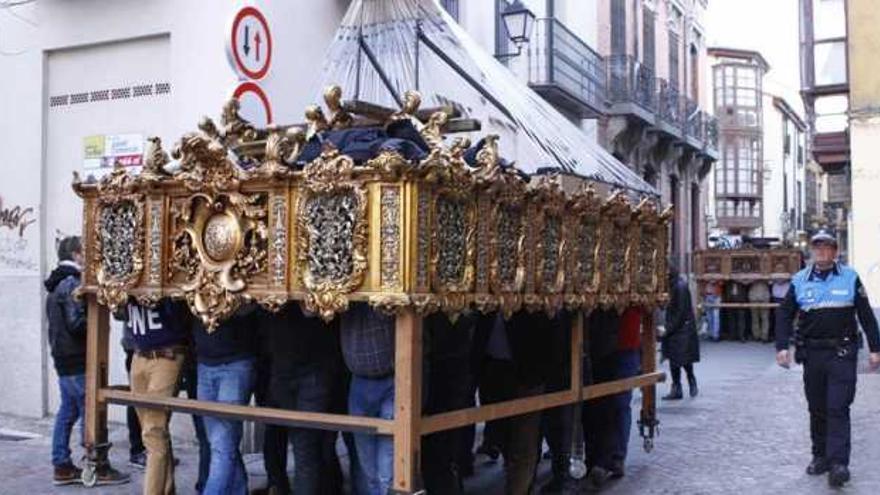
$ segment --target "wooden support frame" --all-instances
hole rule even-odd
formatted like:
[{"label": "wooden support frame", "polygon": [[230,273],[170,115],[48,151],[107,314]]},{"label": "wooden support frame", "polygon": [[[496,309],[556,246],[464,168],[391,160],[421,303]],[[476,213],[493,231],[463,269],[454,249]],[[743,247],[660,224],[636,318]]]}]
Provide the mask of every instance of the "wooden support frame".
[{"label": "wooden support frame", "polygon": [[665,374],[656,370],[656,344],[652,315],[647,310],[643,316],[642,355],[643,374],[630,378],[584,386],[582,361],[584,348],[585,318],[581,311],[573,314],[571,331],[571,386],[566,390],[422,417],[422,318],[411,309],[404,309],[396,318],[395,381],[395,416],[393,420],[325,413],[316,413],[261,407],[242,406],[171,397],[164,397],[133,393],[121,387],[107,387],[109,328],[109,312],[90,294],[88,298],[88,355],[86,383],[86,444],[90,449],[107,442],[107,404],[116,404],[269,423],[293,427],[303,427],[392,436],[394,444],[394,474],[393,489],[395,493],[418,493],[420,486],[420,445],[422,436],[481,422],[514,416],[616,394],[630,389],[641,388],[643,392],[642,418],[654,416],[655,384],[664,381]]},{"label": "wooden support frame", "polygon": [[88,294],[86,302],[87,307],[86,370],[84,430],[84,444],[90,452],[98,446],[108,442],[107,422],[107,401],[101,396],[108,384],[109,317],[109,311],[104,307],[98,304],[96,294]]}]

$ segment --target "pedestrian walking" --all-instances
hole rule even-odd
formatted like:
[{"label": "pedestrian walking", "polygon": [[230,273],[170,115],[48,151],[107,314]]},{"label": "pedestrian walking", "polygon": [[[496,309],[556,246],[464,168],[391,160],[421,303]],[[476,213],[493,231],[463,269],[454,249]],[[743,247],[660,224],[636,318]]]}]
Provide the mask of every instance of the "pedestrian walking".
[{"label": "pedestrian walking", "polygon": [[672,383],[670,391],[663,399],[668,400],[679,400],[683,398],[683,393],[681,383],[681,372],[683,367],[687,375],[690,396],[695,397],[699,394],[693,364],[700,361],[699,337],[696,328],[694,312],[691,300],[690,291],[686,282],[679,277],[677,270],[670,268],[669,278],[670,300],[666,309],[665,330],[662,340],[662,352],[663,358],[669,361]]},{"label": "pedestrian walking", "polygon": [[[86,321],[86,306],[74,298],[73,293],[80,286],[83,257],[81,239],[77,235],[60,240],[57,251],[59,262],[43,285],[47,288],[46,310],[48,325],[48,338],[54,364],[57,374],[61,400],[55,419],[52,441],[52,463],[54,467],[53,482],[56,486],[81,483],[81,470],[73,464],[71,457],[70,438],[74,424],[80,422],[82,440],[85,405]],[[114,470],[106,460],[96,466],[97,485],[121,484],[129,482],[129,476]]]},{"label": "pedestrian walking", "polygon": [[[746,331],[748,310],[740,307],[725,308],[726,318],[726,327],[728,338],[738,340],[741,342],[746,342]],[[726,292],[724,298],[724,303],[744,303],[748,302],[747,292],[743,284],[733,281],[725,285]]]},{"label": "pedestrian walking", "polygon": [[716,342],[720,340],[720,308],[714,305],[721,303],[721,290],[720,285],[716,282],[710,281],[705,284],[704,293],[704,310],[707,320],[709,337],[711,341]]},{"label": "pedestrian walking", "polygon": [[792,277],[792,284],[777,312],[776,338],[777,364],[788,369],[792,361],[789,349],[795,318],[799,318],[795,339],[795,361],[803,364],[805,390],[810,416],[810,428],[813,458],[806,470],[809,475],[828,474],[828,483],[833,487],[840,487],[850,480],[849,466],[851,446],[850,408],[856,393],[857,357],[861,342],[856,317],[865,333],[869,348],[869,366],[873,371],[880,367],[880,331],[864,287],[854,270],[836,261],[837,253],[837,240],[824,230],[811,237],[812,263]]}]

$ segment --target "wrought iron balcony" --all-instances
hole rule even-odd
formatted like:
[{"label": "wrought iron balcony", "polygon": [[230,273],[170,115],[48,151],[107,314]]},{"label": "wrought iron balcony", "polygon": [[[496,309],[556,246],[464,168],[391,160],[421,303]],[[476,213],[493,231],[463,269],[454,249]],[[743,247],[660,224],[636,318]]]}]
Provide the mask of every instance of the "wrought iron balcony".
[{"label": "wrought iron balcony", "polygon": [[705,131],[705,140],[706,145],[705,147],[708,152],[714,156],[718,154],[719,136],[719,132],[718,121],[716,117],[705,112],[703,112]]},{"label": "wrought iron balcony", "polygon": [[604,58],[555,18],[537,19],[534,30],[533,39],[529,46],[529,85],[546,99],[555,105],[582,118],[596,117],[605,113],[606,107],[605,95],[606,81]]},{"label": "wrought iron balcony", "polygon": [[683,124],[680,92],[674,86],[664,79],[658,79],[658,119],[661,125],[666,125],[675,132],[680,135]]},{"label": "wrought iron balcony", "polygon": [[684,96],[683,102],[685,130],[685,136],[701,144],[704,138],[703,116],[703,112],[699,111],[698,103]]},{"label": "wrought iron balcony", "polygon": [[632,57],[627,55],[613,55],[607,59],[608,85],[608,92],[609,98],[613,105],[611,113],[631,113],[626,105],[633,104],[640,108],[645,113],[644,117],[646,121],[652,122],[657,103],[656,78],[653,70]]}]

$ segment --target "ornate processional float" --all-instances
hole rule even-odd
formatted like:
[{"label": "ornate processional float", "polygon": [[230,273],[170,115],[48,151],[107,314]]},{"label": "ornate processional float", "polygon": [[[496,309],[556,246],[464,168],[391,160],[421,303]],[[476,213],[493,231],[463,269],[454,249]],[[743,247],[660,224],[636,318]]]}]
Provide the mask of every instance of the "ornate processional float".
[{"label": "ornate processional float", "polygon": [[[499,310],[508,316],[521,308],[554,314],[561,309],[588,311],[596,307],[624,309],[632,305],[653,308],[667,301],[666,266],[669,210],[660,214],[652,197],[633,204],[622,190],[603,198],[589,182],[564,192],[559,174],[524,175],[498,154],[497,136],[488,135],[474,147],[466,137],[444,146],[444,126],[455,122],[446,109],[435,110],[424,122],[419,119],[418,94],[407,92],[412,104],[378,122],[376,109],[367,117],[350,113],[339,98],[339,87],[327,90],[328,118],[318,106],[307,109],[308,127],[256,129],[238,116],[236,100],[228,102],[219,126],[206,117],[195,132],[185,134],[172,150],[174,165],[157,138],[151,138],[143,172],[134,175],[119,167],[95,184],[75,180],[74,187],[84,201],[84,240],[88,259],[82,291],[96,294],[98,302],[114,310],[131,298],[150,305],[165,297],[183,298],[210,329],[245,303],[254,302],[274,311],[290,300],[301,301],[305,309],[328,320],[347,309],[350,301],[365,301],[380,310],[393,313],[410,306],[420,315],[440,310],[453,317],[470,308],[484,313]],[[356,160],[327,140],[307,163],[300,160],[320,132],[390,125],[398,120],[415,129],[427,147],[426,157],[415,161],[392,149],[381,150],[370,159]]]},{"label": "ornate processional float", "polygon": [[[624,189],[603,196],[594,185],[579,179],[566,182],[561,174],[525,174],[499,156],[497,136],[488,135],[472,146],[468,138],[444,139],[444,135],[467,125],[451,108],[420,109],[419,93],[407,91],[403,109],[395,111],[366,103],[341,101],[339,86],[325,91],[326,111],[316,105],[305,110],[306,126],[255,128],[239,116],[236,99],[225,106],[219,126],[207,118],[175,144],[169,157],[158,138],[152,138],[143,170],[135,175],[119,167],[98,182],[85,183],[75,177],[74,188],[84,201],[84,244],[87,261],[81,291],[89,302],[86,439],[93,452],[106,441],[106,407],[109,402],[302,426],[392,434],[395,439],[395,487],[411,492],[416,484],[419,437],[428,433],[603,396],[638,387],[645,389],[642,421],[648,447],[655,429],[653,385],[663,378],[656,368],[651,310],[667,301],[667,249],[669,210],[659,212],[653,197],[632,202]],[[234,406],[173,398],[161,399],[132,393],[107,385],[107,313],[131,299],[150,305],[164,298],[184,299],[210,331],[244,304],[256,303],[272,312],[292,300],[328,321],[359,300],[397,316],[397,413],[394,420]],[[431,416],[421,416],[421,316],[441,310],[453,318],[465,311],[501,312],[507,317],[520,310],[554,315],[564,309],[575,313],[570,390]],[[583,315],[596,308],[624,309],[633,305],[646,309],[642,376],[583,387],[580,361]],[[408,139],[390,139],[362,153],[347,154],[338,137],[362,130],[401,128]]]}]

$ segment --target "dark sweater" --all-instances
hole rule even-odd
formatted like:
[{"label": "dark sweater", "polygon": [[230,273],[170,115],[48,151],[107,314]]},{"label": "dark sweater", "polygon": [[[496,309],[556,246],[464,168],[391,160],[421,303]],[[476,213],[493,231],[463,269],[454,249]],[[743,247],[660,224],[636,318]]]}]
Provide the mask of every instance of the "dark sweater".
[{"label": "dark sweater", "polygon": [[127,306],[124,332],[129,335],[132,348],[137,351],[148,351],[177,346],[183,346],[187,344],[190,313],[183,302],[164,299],[154,308],[150,308],[131,301]]},{"label": "dark sweater", "polygon": [[213,366],[230,363],[236,361],[255,358],[257,351],[258,314],[254,311],[249,313],[237,315],[219,324],[213,332],[209,333],[199,318],[193,318],[193,332],[197,362],[204,365]]},{"label": "dark sweater", "polygon": [[260,311],[259,324],[262,348],[260,353],[269,357],[275,372],[285,372],[298,365],[336,359],[339,354],[338,325],[335,321],[329,324],[315,316],[308,316],[303,313],[298,303],[289,303],[277,313]]}]

